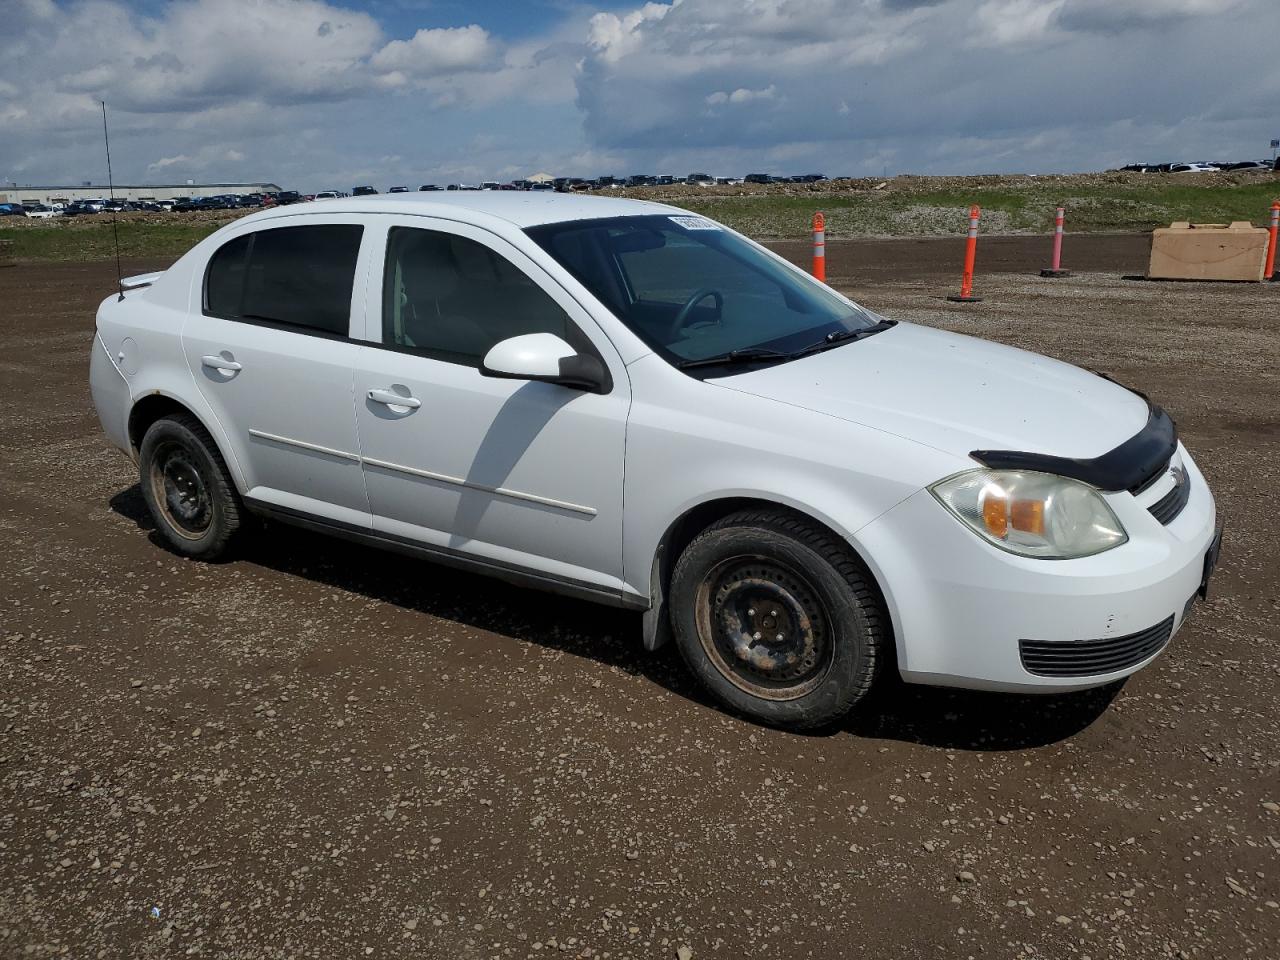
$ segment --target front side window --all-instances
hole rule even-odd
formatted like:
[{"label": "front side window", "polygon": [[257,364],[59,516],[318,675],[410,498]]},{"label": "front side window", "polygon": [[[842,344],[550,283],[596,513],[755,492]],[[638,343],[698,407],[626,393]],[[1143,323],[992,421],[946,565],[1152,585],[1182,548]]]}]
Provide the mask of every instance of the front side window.
[{"label": "front side window", "polygon": [[875,325],[876,320],[864,311],[782,265],[737,234],[700,217],[688,215],[644,215],[558,223],[527,229],[527,233],[654,350],[673,363],[702,360],[735,351],[759,348],[782,352],[799,350],[828,336]]},{"label": "front side window", "polygon": [[210,260],[205,283],[205,313],[219,317],[344,336],[348,334],[354,277],[363,228],[359,225],[323,224],[264,230],[234,238],[219,249]]},{"label": "front side window", "polygon": [[383,343],[421,353],[435,359],[478,367],[490,348],[502,340],[529,333],[550,332],[577,346],[581,337],[563,309],[526,274],[490,248],[468,238],[444,232],[415,228],[393,227],[389,233],[384,278]]}]

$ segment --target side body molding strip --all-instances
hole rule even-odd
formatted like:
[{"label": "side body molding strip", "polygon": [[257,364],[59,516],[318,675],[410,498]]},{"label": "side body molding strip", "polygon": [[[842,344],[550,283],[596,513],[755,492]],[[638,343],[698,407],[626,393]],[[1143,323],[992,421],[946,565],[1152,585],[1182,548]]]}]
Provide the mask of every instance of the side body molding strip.
[{"label": "side body molding strip", "polygon": [[1149,420],[1139,433],[1110,451],[1092,459],[1059,457],[1031,452],[1000,450],[975,450],[969,455],[983,465],[995,469],[1010,469],[1038,471],[1080,480],[1103,490],[1137,492],[1163,471],[1176,450],[1177,436],[1174,422],[1163,409],[1149,402]]},{"label": "side body molding strip", "polygon": [[254,513],[306,529],[456,568],[493,577],[518,586],[536,589],[631,610],[648,610],[650,598],[578,580],[559,577],[548,573],[476,556],[449,547],[427,544],[389,533],[358,528],[344,522],[318,516],[251,498],[245,498],[245,505]]}]

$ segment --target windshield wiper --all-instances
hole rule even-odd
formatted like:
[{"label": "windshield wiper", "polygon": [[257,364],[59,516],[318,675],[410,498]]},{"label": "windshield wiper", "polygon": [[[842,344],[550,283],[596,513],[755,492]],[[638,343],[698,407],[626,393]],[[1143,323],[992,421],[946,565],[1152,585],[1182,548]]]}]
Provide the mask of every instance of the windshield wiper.
[{"label": "windshield wiper", "polygon": [[721,365],[728,365],[761,362],[780,362],[793,359],[796,355],[764,348],[743,348],[704,358],[681,361],[675,364],[678,369],[685,369]]},{"label": "windshield wiper", "polygon": [[766,348],[747,347],[704,358],[681,361],[675,365],[680,369],[762,362],[783,362],[793,360],[829,349],[841,344],[861,339],[886,330],[895,325],[897,321],[885,319],[869,326],[850,330],[838,330],[828,334],[821,341],[792,352],[782,352]]},{"label": "windshield wiper", "polygon": [[844,343],[855,341],[884,331],[896,325],[897,321],[893,320],[883,319],[874,324],[866,327],[847,330],[837,330],[828,334],[821,340],[797,351],[790,356],[794,358],[806,356],[827,350]]}]

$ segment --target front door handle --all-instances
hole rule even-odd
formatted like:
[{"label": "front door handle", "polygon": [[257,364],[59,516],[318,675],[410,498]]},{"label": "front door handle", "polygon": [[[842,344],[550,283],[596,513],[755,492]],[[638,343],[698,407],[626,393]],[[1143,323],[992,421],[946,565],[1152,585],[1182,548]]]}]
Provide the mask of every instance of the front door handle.
[{"label": "front door handle", "polygon": [[237,372],[241,370],[242,366],[239,362],[216,355],[206,355],[201,357],[202,366],[229,372]]},{"label": "front door handle", "polygon": [[368,391],[367,395],[370,400],[390,406],[396,406],[414,409],[421,407],[421,401],[411,396],[405,396],[389,390],[373,389]]}]

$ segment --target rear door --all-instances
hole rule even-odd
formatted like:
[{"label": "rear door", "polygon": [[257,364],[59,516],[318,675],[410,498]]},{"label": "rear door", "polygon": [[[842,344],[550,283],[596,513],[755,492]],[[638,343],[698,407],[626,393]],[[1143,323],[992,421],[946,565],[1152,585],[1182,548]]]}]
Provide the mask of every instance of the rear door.
[{"label": "rear door", "polygon": [[[426,218],[388,218],[387,252],[371,273],[365,335],[376,344],[363,349],[355,372],[357,423],[375,530],[495,567],[538,573],[564,587],[616,594],[622,589],[622,478],[629,382],[619,356],[588,314],[546,273],[510,243],[477,227]],[[480,360],[501,339],[533,332],[553,332],[581,350],[595,353],[610,371],[613,385],[602,395],[551,384],[482,376]]]},{"label": "rear door", "polygon": [[183,349],[196,383],[226,432],[246,478],[248,497],[277,508],[315,515],[368,529],[370,520],[356,436],[352,389],[357,344],[351,338],[352,313],[362,317],[365,262],[360,255],[366,225],[359,217],[311,216],[275,220],[228,240],[210,259],[198,305],[183,330]]}]

